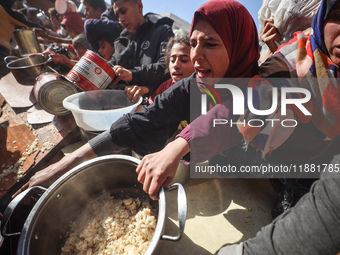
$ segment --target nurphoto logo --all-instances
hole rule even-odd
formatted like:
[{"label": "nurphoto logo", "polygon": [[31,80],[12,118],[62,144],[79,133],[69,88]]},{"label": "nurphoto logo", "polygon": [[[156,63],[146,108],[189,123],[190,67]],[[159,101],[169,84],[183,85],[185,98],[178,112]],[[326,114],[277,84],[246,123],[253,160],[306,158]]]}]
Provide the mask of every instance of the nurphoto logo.
[{"label": "nurphoto logo", "polygon": [[[244,115],[246,107],[252,114],[259,116],[269,116],[273,114],[278,110],[279,101],[281,105],[281,116],[287,116],[287,106],[290,105],[294,106],[307,116],[311,116],[311,114],[303,104],[309,102],[311,95],[310,91],[304,88],[298,87],[280,87],[282,88],[272,87],[271,92],[271,107],[268,109],[258,109],[254,106],[253,95],[254,91],[252,87],[248,87],[246,91],[247,95],[245,98],[244,92],[237,86],[230,84],[214,84],[213,90],[219,100],[220,104],[222,104],[220,98],[215,89],[223,89],[227,90],[231,93],[233,108],[233,115]],[[233,122],[227,119],[213,119],[213,126],[229,124],[232,125],[241,125],[245,126],[246,124],[253,127],[261,127],[267,124],[274,126],[275,122],[280,121],[282,126],[287,127],[295,127],[298,122],[294,119],[251,119],[246,122],[245,120],[241,121]],[[211,97],[216,105],[217,101],[211,93],[202,93],[201,98],[201,114],[203,115],[207,114],[208,109],[208,105],[207,101],[208,95]],[[291,98],[291,94],[297,94],[304,95],[304,97],[295,98]],[[200,89],[206,92],[207,92],[207,89]],[[280,95],[277,93],[280,89]]]}]

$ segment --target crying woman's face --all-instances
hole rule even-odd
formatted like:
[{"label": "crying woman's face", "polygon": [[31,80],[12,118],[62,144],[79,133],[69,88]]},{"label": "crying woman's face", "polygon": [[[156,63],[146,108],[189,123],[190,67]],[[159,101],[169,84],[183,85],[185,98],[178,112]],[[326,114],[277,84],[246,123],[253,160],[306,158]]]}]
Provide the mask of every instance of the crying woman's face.
[{"label": "crying woman's face", "polygon": [[224,43],[219,35],[215,30],[208,22],[201,18],[195,23],[192,34],[190,38],[191,50],[191,59],[196,73],[198,78],[204,79],[209,78],[224,78],[229,66],[230,61],[229,59],[229,55]]}]

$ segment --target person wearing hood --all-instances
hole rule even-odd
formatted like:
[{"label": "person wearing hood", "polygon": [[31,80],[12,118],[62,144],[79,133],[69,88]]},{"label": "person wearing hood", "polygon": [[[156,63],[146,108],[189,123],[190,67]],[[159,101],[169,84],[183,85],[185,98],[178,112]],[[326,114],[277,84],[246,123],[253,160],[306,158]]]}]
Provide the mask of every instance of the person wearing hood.
[{"label": "person wearing hood", "polygon": [[164,56],[167,43],[174,34],[172,28],[173,20],[167,17],[162,17],[158,15],[150,13],[143,16],[143,5],[141,0],[112,0],[113,9],[124,29],[114,44],[115,48],[115,52],[109,62],[116,74],[116,78],[111,86],[115,87],[118,83],[128,85],[134,85],[147,86],[149,89],[149,95],[153,94],[160,84],[171,77],[165,74],[165,61]]},{"label": "person wearing hood", "polygon": [[120,23],[116,21],[114,21],[107,19],[87,19],[84,24],[85,34],[90,44],[92,50],[99,53],[106,61],[110,60],[112,55],[114,52],[114,42],[120,35],[122,31],[122,27]]}]

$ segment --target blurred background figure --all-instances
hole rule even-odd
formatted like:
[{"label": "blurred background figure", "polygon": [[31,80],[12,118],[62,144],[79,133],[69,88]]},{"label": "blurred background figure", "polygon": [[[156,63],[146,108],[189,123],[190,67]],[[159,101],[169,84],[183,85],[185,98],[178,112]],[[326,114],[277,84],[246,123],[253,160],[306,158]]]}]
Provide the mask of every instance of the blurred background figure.
[{"label": "blurred background figure", "polygon": [[90,50],[90,45],[87,39],[85,34],[83,33],[82,33],[73,38],[72,43],[76,53],[76,57],[75,60],[79,60],[85,53],[89,48]]},{"label": "blurred background figure", "polygon": [[71,12],[69,13],[64,15],[64,17],[62,21],[61,22],[61,26],[67,31],[68,35],[72,38],[76,37],[77,35],[84,32],[84,23],[79,13],[75,12]]},{"label": "blurred background figure", "polygon": [[26,15],[27,19],[35,22],[40,22],[37,16],[37,15],[40,11],[36,8],[34,7],[31,7],[27,8],[27,13]]},{"label": "blurred background figure", "polygon": [[[162,93],[166,90],[171,86],[182,79],[190,76],[194,72],[194,68],[191,62],[190,57],[190,51],[191,49],[189,39],[189,35],[184,33],[179,33],[175,36],[170,38],[167,45],[165,56],[165,61],[166,67],[165,72],[170,74],[171,78],[159,85],[157,89],[148,99],[148,103],[152,104],[156,96]],[[134,85],[135,86],[127,86],[125,89],[129,102],[135,102],[139,97],[149,93],[149,89],[147,87]],[[139,106],[139,111],[141,108]]]},{"label": "blurred background figure", "polygon": [[303,31],[311,27],[312,20],[316,13],[320,5],[321,0],[263,0],[263,4],[258,13],[259,25],[260,40],[261,52],[259,63],[263,62],[277,50],[279,45],[286,43],[293,37],[294,32],[299,31]]},{"label": "blurred background figure", "polygon": [[37,8],[33,7],[25,7],[18,10],[29,20],[40,24],[44,27],[48,29],[53,29],[53,27],[52,23],[50,19],[45,13],[45,12]]},{"label": "blurred background figure", "polygon": [[[65,74],[69,72],[69,70],[73,68],[74,66],[90,47],[89,43],[84,33],[82,33],[78,35],[72,40],[72,45],[76,53],[76,56],[71,58],[70,54],[65,54],[65,52],[57,53],[59,52],[54,52],[51,56],[53,63],[57,65],[63,65],[60,67],[61,66],[57,67],[59,68],[58,72]],[[67,68],[63,70],[63,67]]]},{"label": "blurred background figure", "polygon": [[28,19],[28,20],[36,22],[39,22],[39,19],[37,17],[38,12],[39,14],[39,10],[37,8],[33,7],[24,7],[18,10]]},{"label": "blurred background figure", "polygon": [[63,21],[63,16],[57,12],[57,10],[53,7],[51,8],[49,8],[48,12],[50,20],[51,20],[53,27],[53,28],[55,32],[63,37],[65,37],[67,36],[67,32],[61,25],[62,19]]},{"label": "blurred background figure", "polygon": [[108,61],[111,57],[114,52],[114,41],[119,37],[122,30],[123,29],[120,23],[118,22],[106,19],[90,19],[86,21],[84,26],[85,28],[85,33],[90,45],[91,50],[99,53],[104,59]]},{"label": "blurred background figure", "polygon": [[9,71],[4,60],[5,57],[10,55],[12,51],[12,45],[14,37],[13,31],[18,28],[38,27],[43,28],[43,26],[37,22],[30,21],[20,12],[12,9],[14,1],[6,0],[0,0],[0,22],[1,26],[0,33],[0,78],[6,75]]},{"label": "blurred background figure", "polygon": [[101,19],[106,19],[116,21],[118,21],[118,17],[115,14],[113,10],[112,5],[101,14]]},{"label": "blurred background figure", "polygon": [[85,7],[85,15],[87,19],[100,19],[103,12],[107,10],[106,5],[104,0],[83,0],[83,2],[82,2]]},{"label": "blurred background figure", "polygon": [[68,36],[65,38],[55,33],[51,33],[50,31],[39,29],[35,29],[36,33],[44,40],[51,43],[63,43],[72,44],[72,38],[76,37],[79,33],[80,34],[84,32],[84,23],[82,19],[80,14],[76,12],[70,12],[61,16],[63,16],[62,22],[61,20],[60,26],[67,32]]}]

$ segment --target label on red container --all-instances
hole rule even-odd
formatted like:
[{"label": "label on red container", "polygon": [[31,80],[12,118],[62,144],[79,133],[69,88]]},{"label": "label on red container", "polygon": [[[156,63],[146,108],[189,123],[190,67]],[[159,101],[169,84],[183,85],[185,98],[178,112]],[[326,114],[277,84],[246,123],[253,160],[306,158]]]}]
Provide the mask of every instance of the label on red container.
[{"label": "label on red container", "polygon": [[85,91],[102,89],[107,87],[115,76],[114,72],[111,67],[107,64],[105,60],[93,52],[88,50],[84,55],[71,70],[66,76],[70,80],[83,90]]}]

